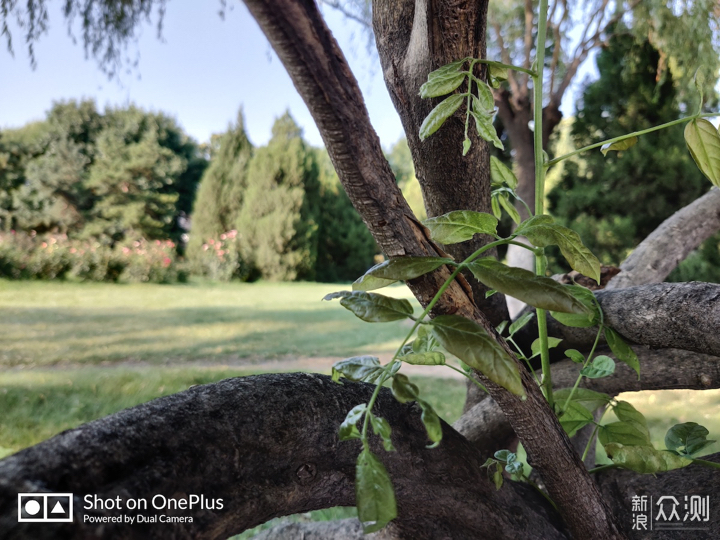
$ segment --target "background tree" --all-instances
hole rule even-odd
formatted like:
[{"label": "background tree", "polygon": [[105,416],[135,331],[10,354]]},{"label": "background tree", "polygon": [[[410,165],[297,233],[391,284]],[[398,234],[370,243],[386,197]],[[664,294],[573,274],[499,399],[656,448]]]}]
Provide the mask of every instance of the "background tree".
[{"label": "background tree", "polygon": [[272,130],[272,137],[267,146],[256,150],[248,166],[247,187],[243,196],[243,204],[236,221],[236,227],[244,240],[245,258],[266,279],[277,280],[314,279],[317,256],[320,197],[319,170],[312,151],[303,140],[301,130],[288,113],[275,121]]},{"label": "background tree", "polygon": [[[73,430],[0,462],[0,530],[25,532],[17,522],[17,492],[29,484],[78,493],[145,495],[149,493],[201,493],[210,484],[214,495],[228,501],[222,512],[196,511],[197,522],[172,524],[157,535],[222,537],[280,514],[355,501],[353,483],[358,444],[337,441],[337,428],[351,406],[367,401],[371,389],[363,384],[336,385],[319,375],[289,374],[237,379],[191,389]],[[388,392],[381,392],[376,411],[393,426],[393,443],[399,451],[383,453],[377,440],[370,443],[397,482],[399,516],[383,534],[409,538],[624,538],[632,533],[628,509],[628,494],[679,491],[707,494],[717,492],[718,477],[692,467],[651,478],[606,471],[591,479],[533,379],[522,370],[526,400],[518,399],[478,374],[493,399],[474,405],[457,425],[468,438],[444,424],[442,445],[430,450],[417,406],[394,402]],[[313,2],[293,0],[246,0],[246,4],[268,37],[316,121],[344,189],[387,257],[443,255],[405,202],[367,115],[357,83]],[[473,133],[468,157],[461,159],[464,119],[451,117],[438,134],[423,145],[416,140],[420,125],[438,100],[421,100],[417,91],[429,72],[461,57],[485,58],[486,2],[376,0],[373,17],[384,76],[405,128],[429,216],[460,209],[489,210],[488,148]],[[595,292],[608,324],[629,339],[660,350],[647,354],[641,349],[642,380],[627,372],[605,381],[605,391],[676,387],[706,388],[718,385],[716,373],[698,378],[699,368],[713,370],[720,354],[718,286],[709,284],[658,284],[657,255],[645,245],[633,252],[649,254],[652,271],[627,272],[640,287]],[[497,491],[480,466],[499,439],[496,426],[507,424],[521,439],[557,510],[547,507],[520,484]],[[493,319],[506,317],[504,307],[461,279],[450,282],[431,315],[456,314],[480,324],[504,348],[504,341],[495,333]],[[697,239],[698,229],[718,228],[717,189],[691,204],[704,219],[676,228],[660,252],[663,261],[677,261],[675,253]],[[445,266],[407,282],[420,303],[426,306],[451,274]],[[478,238],[449,250],[458,260],[485,243],[488,238]],[[119,538],[138,534],[138,529],[103,523],[103,533]],[[89,536],[98,531],[97,525],[76,524],[57,533]],[[592,337],[559,331],[579,349],[590,350]],[[119,33],[104,33],[99,42],[128,37],[124,23]],[[680,364],[690,369],[668,377],[668,367]],[[131,3],[123,23],[142,11]],[[103,450],[109,440],[114,444],[111,461]],[[67,475],[81,463],[88,474]],[[328,538],[338,537],[337,529],[325,530]],[[714,521],[707,537],[719,534]]]},{"label": "background tree", "polygon": [[[606,264],[619,265],[634,247],[677,210],[687,205],[707,191],[709,185],[685,149],[682,124],[643,136],[631,150],[603,155],[599,150],[589,152],[576,160],[565,162],[562,178],[548,194],[550,210],[559,220],[579,233],[588,247]],[[599,79],[587,85],[578,104],[571,131],[574,147],[580,148],[596,141],[611,138],[675,120],[680,116],[677,88],[671,72],[658,80],[662,60],[658,51],[648,42],[639,42],[626,32],[613,35],[597,57]]]}]

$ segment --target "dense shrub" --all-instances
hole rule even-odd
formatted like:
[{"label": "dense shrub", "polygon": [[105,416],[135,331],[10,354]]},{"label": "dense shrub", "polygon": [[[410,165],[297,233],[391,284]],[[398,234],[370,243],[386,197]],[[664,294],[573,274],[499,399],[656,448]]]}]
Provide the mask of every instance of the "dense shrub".
[{"label": "dense shrub", "polygon": [[237,230],[231,230],[212,238],[206,238],[193,259],[192,272],[215,280],[226,281],[236,279],[247,281],[255,277],[251,268],[243,261],[241,243],[242,239]]},{"label": "dense shrub", "polygon": [[38,235],[12,231],[8,233],[0,233],[0,277],[15,279],[50,279],[63,278],[69,275],[84,281],[118,281],[167,283],[187,280],[187,273],[184,263],[177,259],[175,243],[170,240],[160,240],[148,241],[142,238],[113,246],[94,240],[85,241],[71,240],[64,234]]}]

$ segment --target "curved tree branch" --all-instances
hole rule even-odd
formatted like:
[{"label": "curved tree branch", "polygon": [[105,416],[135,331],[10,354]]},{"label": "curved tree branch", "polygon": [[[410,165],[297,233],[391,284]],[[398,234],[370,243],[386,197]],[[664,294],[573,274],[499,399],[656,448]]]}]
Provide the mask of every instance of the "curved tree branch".
[{"label": "curved tree branch", "polygon": [[703,242],[720,229],[720,189],[712,188],[709,192],[674,214],[667,219],[633,250],[631,254],[620,266],[621,272],[607,284],[606,289],[620,289],[640,285],[662,282],[678,264]]},{"label": "curved tree branch", "polygon": [[[224,538],[278,516],[354,503],[354,477],[359,441],[339,442],[337,431],[349,408],[369,400],[374,386],[360,383],[335,384],[326,376],[299,373],[263,375],[230,379],[162,398],[73,429],[0,461],[0,535],[3,539],[82,538]],[[442,444],[430,450],[418,407],[398,403],[386,389],[380,395],[375,413],[389,420],[397,453],[373,448],[392,476],[400,513],[388,531],[401,538],[439,538],[562,538],[546,517],[527,504],[512,490],[495,491],[477,451],[459,434],[444,424]],[[186,499],[191,494],[204,495],[206,499],[222,499],[223,506],[210,510],[197,507],[168,514],[193,517],[192,523],[136,524],[113,523],[95,524],[84,521],[83,514],[117,516],[118,511],[83,511],[83,498],[88,493],[104,498],[151,499],[155,495]],[[75,496],[75,523],[41,529],[34,523],[17,523],[17,493],[36,491],[72,492]]]}]

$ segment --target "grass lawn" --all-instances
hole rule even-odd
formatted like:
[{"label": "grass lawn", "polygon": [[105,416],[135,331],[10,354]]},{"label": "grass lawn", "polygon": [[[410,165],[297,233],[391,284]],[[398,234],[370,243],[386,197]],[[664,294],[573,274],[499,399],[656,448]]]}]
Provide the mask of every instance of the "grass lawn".
[{"label": "grass lawn", "polygon": [[[349,285],[307,283],[238,283],[224,284],[196,283],[180,285],[76,283],[27,281],[13,282],[0,280],[0,368],[17,366],[30,367],[108,363],[131,360],[173,364],[190,360],[207,360],[218,363],[234,359],[265,359],[288,355],[317,356],[345,356],[392,353],[399,344],[405,330],[402,322],[370,324],[361,321],[335,301],[320,301],[327,293],[349,288]],[[387,288],[385,294],[411,298],[407,287]]]}]

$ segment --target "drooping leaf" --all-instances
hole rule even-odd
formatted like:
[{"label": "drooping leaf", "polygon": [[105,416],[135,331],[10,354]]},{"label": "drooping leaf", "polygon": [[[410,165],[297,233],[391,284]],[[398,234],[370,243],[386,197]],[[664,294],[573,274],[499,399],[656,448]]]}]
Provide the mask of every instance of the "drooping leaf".
[{"label": "drooping leaf", "polygon": [[432,442],[434,448],[442,439],[442,428],[440,420],[438,416],[430,404],[420,399],[418,403],[422,409],[421,419],[428,435],[428,437]]},{"label": "drooping leaf", "polygon": [[615,364],[611,357],[603,355],[599,355],[592,360],[591,364],[581,370],[581,374],[586,377],[593,379],[606,377],[614,373],[615,368]]},{"label": "drooping leaf", "polygon": [[424,120],[420,128],[420,139],[424,140],[437,131],[448,118],[458,109],[465,99],[463,95],[455,94],[445,99],[432,110]]},{"label": "drooping leaf", "polygon": [[467,138],[463,140],[463,147],[462,156],[466,156],[470,149],[472,145],[471,139]]},{"label": "drooping leaf", "polygon": [[343,441],[360,438],[360,433],[356,425],[359,420],[360,420],[367,409],[367,404],[361,404],[356,406],[348,412],[345,419],[340,426],[339,431],[339,437],[341,441]]},{"label": "drooping leaf", "polygon": [[504,164],[500,160],[494,156],[491,156],[490,163],[491,177],[493,184],[500,185],[505,185],[511,189],[516,189],[518,185],[518,180],[514,173]]},{"label": "drooping leaf", "polygon": [[498,197],[498,201],[515,223],[518,224],[522,221],[519,213],[512,203],[510,202],[508,193],[501,193]]},{"label": "drooping leaf", "polygon": [[622,338],[619,333],[606,326],[604,329],[604,334],[607,342],[612,351],[618,359],[623,362],[636,371],[639,381],[640,375],[640,365],[639,360],[636,354],[632,349]]},{"label": "drooping leaf", "polygon": [[627,446],[617,443],[610,443],[604,446],[606,453],[615,465],[640,473],[644,474],[664,472],[684,467],[692,463],[690,459],[678,456],[672,453],[668,452],[659,451],[650,446]]},{"label": "drooping leaf", "polygon": [[411,353],[398,358],[403,362],[413,365],[445,365],[445,357],[442,353],[435,351],[430,352]]},{"label": "drooping leaf", "polygon": [[371,273],[374,270],[383,263],[379,263],[371,268],[362,276],[355,281],[352,285],[353,291],[370,291],[382,288],[397,282],[395,279],[386,279],[375,276]]},{"label": "drooping leaf", "polygon": [[[537,338],[531,345],[531,349],[532,355],[531,357],[541,354],[541,338]],[[547,337],[548,343],[548,349],[554,348],[558,346],[562,339],[553,337]]]},{"label": "drooping leaf", "polygon": [[610,443],[618,443],[627,446],[652,446],[648,434],[637,427],[637,425],[627,422],[622,421],[618,422],[613,422],[600,427],[598,434],[598,438],[603,446]]},{"label": "drooping leaf", "polygon": [[430,230],[433,240],[448,245],[466,241],[472,239],[475,234],[484,234],[495,235],[497,231],[498,219],[489,214],[466,210],[455,211],[425,220],[423,224]]},{"label": "drooping leaf", "polygon": [[649,438],[649,433],[647,421],[642,413],[636,409],[633,405],[626,401],[619,401],[613,406],[613,410],[618,419],[624,422],[634,425],[639,430],[643,432]]},{"label": "drooping leaf", "polygon": [[605,157],[609,151],[623,151],[628,149],[635,145],[638,141],[638,137],[634,136],[612,143],[607,143],[601,147],[601,151]]},{"label": "drooping leaf", "polygon": [[354,291],[341,298],[340,302],[342,306],[351,311],[359,318],[367,322],[385,322],[403,319],[413,314],[413,309],[409,301],[405,299],[397,299],[388,297],[375,293],[370,293],[362,291]]},{"label": "drooping leaf", "polygon": [[707,446],[717,441],[707,439],[709,432],[705,427],[694,422],[685,422],[687,423],[677,424],[669,429],[665,437],[665,444],[667,449],[681,455],[689,457],[697,453]]},{"label": "drooping leaf", "polygon": [[560,424],[568,435],[570,437],[574,436],[577,431],[590,423],[594,420],[592,413],[580,403],[572,400],[568,405],[567,409],[563,411],[559,418]]},{"label": "drooping leaf", "polygon": [[[511,337],[520,330],[534,318],[535,314],[534,312],[527,312],[519,318],[512,323],[509,328],[509,333]],[[503,331],[499,330],[497,331],[500,333]]]},{"label": "drooping leaf", "polygon": [[456,315],[443,315],[436,317],[432,320],[433,334],[443,347],[470,366],[480,371],[491,380],[515,394],[521,396],[526,396],[517,366],[504,350],[484,329],[474,322]]},{"label": "drooping leaf", "polygon": [[720,136],[716,128],[708,121],[704,119],[695,119],[687,124],[684,132],[685,140],[692,157],[701,171],[711,182],[715,187],[720,187]]},{"label": "drooping leaf", "polygon": [[496,130],[493,124],[493,115],[489,113],[479,113],[473,109],[469,113],[473,116],[478,134],[484,141],[491,142],[497,149],[504,150],[503,144],[498,137]]},{"label": "drooping leaf", "polygon": [[583,243],[579,235],[574,231],[566,227],[556,224],[550,216],[542,215],[530,218],[522,223],[515,232],[518,236],[525,236],[534,245],[538,247],[546,247],[552,245],[558,245],[563,255],[572,268],[582,274],[600,282],[600,262]]},{"label": "drooping leaf", "polygon": [[[571,403],[575,402],[581,405],[590,412],[592,412],[606,405],[611,401],[609,395],[580,387],[578,387],[572,395]],[[554,391],[555,403],[564,404],[571,392],[573,388],[563,388]]]},{"label": "drooping leaf", "polygon": [[575,285],[565,285],[567,291],[571,294],[588,309],[590,314],[586,314],[582,315],[551,311],[552,317],[565,326],[582,328],[596,326],[600,321],[600,311],[592,291],[584,287]]},{"label": "drooping leaf", "polygon": [[420,88],[420,98],[430,98],[443,96],[452,92],[460,86],[467,76],[465,73],[458,72],[459,66],[454,70],[446,70],[442,68],[429,74],[428,79]]},{"label": "drooping leaf", "polygon": [[501,219],[502,214],[498,200],[499,198],[499,194],[493,194],[491,197],[491,206],[493,214],[498,220]]},{"label": "drooping leaf", "polygon": [[351,381],[360,382],[367,382],[374,383],[379,379],[383,372],[383,368],[378,358],[371,356],[359,356],[337,361],[332,367],[332,380],[339,383],[341,376],[346,378]]},{"label": "drooping leaf", "polygon": [[565,356],[575,363],[583,364],[585,361],[585,356],[581,353],[575,349],[569,349],[565,351]]},{"label": "drooping leaf", "polygon": [[375,434],[380,436],[383,441],[383,444],[386,451],[396,451],[392,444],[391,437],[392,431],[390,426],[386,419],[376,416],[370,413],[370,423]]},{"label": "drooping leaf", "polygon": [[364,448],[358,457],[356,468],[356,480],[355,485],[357,510],[365,535],[381,529],[397,516],[396,500],[391,480],[384,466],[368,448]]},{"label": "drooping leaf", "polygon": [[[508,68],[507,68],[496,63],[488,63],[488,75],[490,79],[494,82],[498,82],[504,81],[508,79]],[[493,86],[497,88],[497,86]]]},{"label": "drooping leaf", "polygon": [[369,274],[382,279],[399,281],[398,280],[407,281],[433,271],[441,266],[445,264],[455,264],[451,259],[438,257],[400,257],[387,260],[377,265],[367,272]]},{"label": "drooping leaf", "polygon": [[410,382],[407,376],[401,373],[394,374],[392,385],[392,392],[396,399],[401,403],[406,403],[410,401],[415,401],[418,399],[419,391],[418,387],[414,384]]},{"label": "drooping leaf", "polygon": [[350,292],[352,291],[336,291],[338,292],[329,293],[323,297],[324,302],[325,301],[330,301],[335,299],[342,298],[346,297],[353,293]]},{"label": "drooping leaf", "polygon": [[571,292],[570,288],[544,276],[538,276],[534,273],[521,268],[510,267],[491,258],[485,258],[471,262],[468,267],[476,278],[490,288],[498,290],[506,295],[514,297],[528,304],[541,309],[578,314],[588,316],[593,312]]},{"label": "drooping leaf", "polygon": [[477,96],[473,95],[473,109],[479,114],[483,114],[485,115],[492,114],[495,108],[494,103],[494,97],[490,88],[485,83],[476,81],[478,94]]}]

